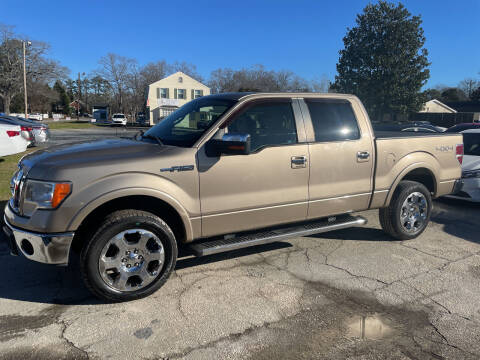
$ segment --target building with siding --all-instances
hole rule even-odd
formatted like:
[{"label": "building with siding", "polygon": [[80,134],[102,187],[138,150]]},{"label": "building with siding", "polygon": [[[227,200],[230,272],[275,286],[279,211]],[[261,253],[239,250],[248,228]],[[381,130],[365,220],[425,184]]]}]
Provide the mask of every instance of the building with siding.
[{"label": "building with siding", "polygon": [[149,117],[150,126],[156,124],[178,108],[188,102],[201,96],[210,95],[210,88],[182,72],[177,72],[153,83],[148,86],[147,113]]},{"label": "building with siding", "polygon": [[426,102],[420,112],[435,113],[455,113],[458,111],[453,108],[447,105],[436,99],[432,99],[432,100]]}]

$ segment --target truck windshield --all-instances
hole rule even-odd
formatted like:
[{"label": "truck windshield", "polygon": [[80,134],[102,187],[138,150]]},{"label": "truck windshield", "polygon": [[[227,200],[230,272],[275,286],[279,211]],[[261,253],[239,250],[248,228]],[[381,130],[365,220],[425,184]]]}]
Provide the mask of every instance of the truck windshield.
[{"label": "truck windshield", "polygon": [[464,149],[464,154],[467,155],[471,155],[480,156],[480,133],[463,133]]},{"label": "truck windshield", "polygon": [[144,136],[147,137],[159,138],[163,144],[185,147],[191,147],[211,125],[221,116],[237,102],[235,100],[227,99],[219,99],[204,97],[189,102],[165,118],[159,123],[146,132]]}]

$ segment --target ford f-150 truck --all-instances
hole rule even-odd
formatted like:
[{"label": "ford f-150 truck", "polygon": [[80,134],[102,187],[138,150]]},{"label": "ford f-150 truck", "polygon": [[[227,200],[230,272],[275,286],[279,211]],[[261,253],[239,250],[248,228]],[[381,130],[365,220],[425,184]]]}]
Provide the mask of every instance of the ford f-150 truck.
[{"label": "ford f-150 truck", "polygon": [[392,238],[402,240],[416,238],[426,229],[432,209],[432,198],[452,193],[460,186],[463,149],[462,136],[457,134],[438,134],[374,133],[367,114],[359,99],[352,95],[299,93],[229,93],[201,97],[186,104],[144,133],[140,133],[131,139],[109,139],[48,148],[25,156],[20,162],[11,182],[12,197],[5,208],[5,226],[12,252],[43,263],[66,265],[71,256],[78,255],[81,273],[86,285],[96,296],[109,301],[122,301],[140,298],[153,293],[165,283],[176,264],[178,248],[190,248],[192,255],[201,256],[301,236],[365,224],[366,220],[353,212],[378,208],[382,227]]}]

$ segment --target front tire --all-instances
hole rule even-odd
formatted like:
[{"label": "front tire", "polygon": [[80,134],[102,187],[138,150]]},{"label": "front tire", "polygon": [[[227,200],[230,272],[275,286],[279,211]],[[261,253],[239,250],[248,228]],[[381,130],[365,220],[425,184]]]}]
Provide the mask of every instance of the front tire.
[{"label": "front tire", "polygon": [[148,296],[160,288],[167,280],[175,266],[178,252],[175,237],[169,226],[157,216],[148,212],[136,210],[120,210],[109,215],[94,234],[88,239],[80,254],[80,266],[81,274],[86,286],[96,297],[109,302],[120,302],[138,299]]},{"label": "front tire", "polygon": [[397,187],[394,193],[389,206],[379,210],[379,215],[380,223],[384,231],[395,239],[402,240],[412,239],[418,237],[426,228],[430,219],[432,207],[432,202],[431,195],[427,188],[422,184],[414,181],[401,181]]}]

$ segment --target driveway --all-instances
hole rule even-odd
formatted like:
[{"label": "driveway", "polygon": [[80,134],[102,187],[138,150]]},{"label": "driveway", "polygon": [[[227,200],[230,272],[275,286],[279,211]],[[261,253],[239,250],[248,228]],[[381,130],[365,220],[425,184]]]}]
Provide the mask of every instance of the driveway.
[{"label": "driveway", "polygon": [[4,275],[0,287],[0,357],[6,359],[178,359],[478,359],[480,355],[480,206],[455,202],[436,201],[431,224],[420,238],[408,241],[392,241],[380,230],[376,210],[362,213],[370,221],[366,227],[338,231],[201,258],[194,258],[185,254],[179,259],[175,272],[165,286],[148,298],[128,303],[104,304],[89,295],[78,278],[76,265],[67,268],[41,265],[8,255],[5,245],[0,245],[0,259]]}]

